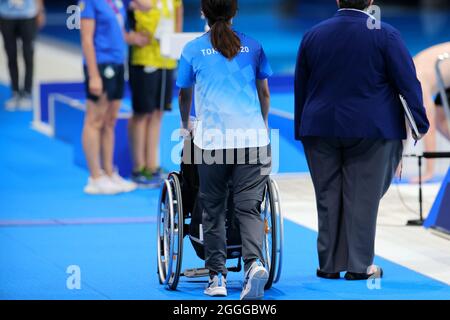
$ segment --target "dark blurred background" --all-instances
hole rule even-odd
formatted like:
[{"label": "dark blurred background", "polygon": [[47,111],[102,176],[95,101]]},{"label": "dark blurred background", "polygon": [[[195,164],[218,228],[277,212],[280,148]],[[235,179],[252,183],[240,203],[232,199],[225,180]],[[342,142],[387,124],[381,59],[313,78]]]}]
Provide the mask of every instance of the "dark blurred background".
[{"label": "dark blurred background", "polygon": [[[292,73],[294,60],[299,43],[304,32],[315,24],[333,15],[336,10],[336,0],[242,0],[239,2],[240,12],[234,22],[237,29],[250,35],[262,42],[273,66],[277,73]],[[412,54],[415,54],[429,46],[442,42],[450,41],[450,0],[382,0],[374,2],[381,7],[381,17],[383,21],[390,23],[401,31]],[[45,0],[48,12],[48,25],[43,31],[44,36],[54,38],[77,45],[79,41],[79,33],[75,30],[70,31],[65,27],[66,13],[67,7],[78,2],[71,0]],[[204,26],[204,21],[200,19],[200,0],[184,0],[185,10],[185,31],[201,31]]]}]

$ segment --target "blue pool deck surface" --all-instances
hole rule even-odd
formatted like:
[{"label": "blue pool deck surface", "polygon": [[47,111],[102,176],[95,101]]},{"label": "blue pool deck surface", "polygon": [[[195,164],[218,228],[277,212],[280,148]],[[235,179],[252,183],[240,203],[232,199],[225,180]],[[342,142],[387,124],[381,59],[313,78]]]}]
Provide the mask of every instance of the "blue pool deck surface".
[{"label": "blue pool deck surface", "polygon": [[[89,173],[73,164],[71,146],[37,133],[30,128],[31,115],[26,113],[9,113],[1,110],[0,118],[0,206],[0,299],[183,299],[193,300],[208,299],[203,295],[204,281],[189,281],[183,278],[177,292],[169,292],[159,285],[156,273],[156,229],[155,220],[158,197],[158,190],[140,190],[131,194],[108,197],[87,196],[81,192]],[[365,282],[330,281],[316,278],[315,271],[317,266],[316,233],[286,220],[283,271],[280,282],[265,294],[267,299],[450,299],[450,286],[403,267],[393,262],[377,257],[375,262],[384,268],[385,276],[380,283],[369,285]],[[81,272],[81,290],[69,290],[66,285],[68,277],[67,267],[77,265]],[[202,267],[203,262],[196,257],[190,243],[186,239],[183,268]],[[238,299],[241,290],[243,273],[229,275],[229,299]],[[4,86],[0,88],[0,106],[10,93]]]}]

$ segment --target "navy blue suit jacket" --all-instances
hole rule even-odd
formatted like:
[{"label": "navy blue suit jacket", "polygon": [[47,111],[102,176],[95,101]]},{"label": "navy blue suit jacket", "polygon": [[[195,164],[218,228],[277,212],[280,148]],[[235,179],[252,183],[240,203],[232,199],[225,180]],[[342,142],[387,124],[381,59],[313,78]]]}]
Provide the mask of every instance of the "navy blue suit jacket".
[{"label": "navy blue suit jacket", "polygon": [[363,12],[352,10],[339,10],[335,16],[314,27],[305,34],[298,54],[295,79],[295,131],[296,139],[307,136],[349,138],[406,139],[405,118],[399,95],[403,95],[408,103],[421,133],[427,133],[429,125],[424,106],[421,85],[418,79],[412,58],[398,31],[390,25],[382,23],[380,28],[371,30],[367,25],[369,16]]}]

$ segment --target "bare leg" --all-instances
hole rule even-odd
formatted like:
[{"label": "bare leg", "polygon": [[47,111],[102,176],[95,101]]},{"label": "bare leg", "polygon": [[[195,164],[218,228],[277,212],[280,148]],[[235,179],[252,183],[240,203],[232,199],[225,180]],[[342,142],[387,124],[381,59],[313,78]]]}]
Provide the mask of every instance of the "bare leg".
[{"label": "bare leg", "polygon": [[102,175],[102,171],[100,161],[100,149],[102,129],[104,127],[105,119],[105,115],[108,108],[108,103],[105,96],[102,96],[98,102],[96,103],[90,100],[87,101],[87,108],[82,136],[82,142],[90,173],[92,178],[97,179]]},{"label": "bare leg", "polygon": [[129,132],[130,144],[132,148],[132,153],[134,165],[134,171],[138,171],[142,170],[145,166],[146,147],[147,125],[149,121],[150,115],[133,115],[130,121],[129,126]]},{"label": "bare leg", "polygon": [[115,139],[115,129],[117,118],[118,113],[121,105],[121,100],[116,100],[108,102],[108,106],[107,111],[105,115],[105,124],[103,128],[101,139],[102,154],[103,166],[105,172],[108,176],[112,176],[114,172],[114,160],[113,162]]},{"label": "bare leg", "polygon": [[[437,146],[436,139],[436,120],[435,113],[436,107],[432,96],[430,92],[432,91],[426,88],[423,88],[424,101],[427,113],[428,118],[430,123],[430,128],[427,134],[424,138],[424,152],[432,152],[436,151]],[[426,164],[426,168],[424,173],[422,177],[422,181],[426,182],[432,179],[434,175],[435,169],[435,161],[432,159],[427,159]],[[419,179],[416,177],[411,180],[412,183],[418,183]]]},{"label": "bare leg", "polygon": [[160,166],[159,161],[160,132],[161,128],[161,124],[163,112],[158,110],[152,113],[149,119],[147,129],[147,140],[146,147],[147,145],[146,156],[146,168],[151,169],[149,170],[155,171]]}]

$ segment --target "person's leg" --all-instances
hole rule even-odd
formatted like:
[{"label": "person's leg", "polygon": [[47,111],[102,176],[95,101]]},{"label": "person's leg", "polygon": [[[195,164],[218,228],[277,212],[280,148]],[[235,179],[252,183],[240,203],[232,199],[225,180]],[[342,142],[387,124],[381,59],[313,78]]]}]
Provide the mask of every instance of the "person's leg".
[{"label": "person's leg", "polygon": [[302,138],[302,140],[315,191],[319,228],[317,245],[319,260],[319,271],[328,274],[335,274],[346,270],[347,260],[347,240],[342,228],[342,155],[339,143],[336,139],[332,139],[313,137]]},{"label": "person's leg", "polygon": [[146,114],[134,114],[130,120],[129,125],[129,133],[130,145],[132,149],[133,161],[133,172],[139,172],[145,168],[146,162],[146,148],[147,130],[147,126],[149,119],[150,115]]},{"label": "person's leg", "polygon": [[19,85],[18,59],[17,44],[18,35],[17,34],[17,20],[1,19],[1,34],[2,32],[4,46],[8,61],[8,66],[11,83],[11,87],[13,92],[18,94],[20,90]]},{"label": "person's leg", "polygon": [[[437,146],[436,129],[437,126],[435,113],[436,111],[436,106],[432,94],[431,95],[432,90],[423,86],[423,94],[424,104],[426,108],[426,112],[430,123],[430,127],[428,132],[423,139],[424,143],[424,152],[432,152],[436,151]],[[425,171],[422,176],[422,182],[426,182],[432,179],[434,175],[435,171],[435,159],[427,159],[426,164]],[[418,183],[420,178],[415,177],[411,179],[411,183]]]},{"label": "person's leg", "polygon": [[232,181],[233,189],[234,213],[239,223],[242,245],[242,255],[244,262],[245,277],[243,289],[240,296],[240,300],[251,300],[264,298],[264,287],[267,282],[269,274],[264,265],[266,262],[263,257],[264,223],[261,214],[261,206],[271,167],[271,160],[270,147],[260,149],[256,148],[237,150],[236,163],[233,167]]},{"label": "person's leg", "polygon": [[161,69],[154,72],[151,76],[152,80],[150,80],[152,90],[154,90],[154,95],[152,99],[155,107],[151,117],[149,120],[147,138],[148,136],[146,168],[153,172],[159,173],[160,167],[160,139],[162,119],[165,111],[170,111],[172,107],[173,89],[173,70]]},{"label": "person's leg", "polygon": [[151,116],[147,118],[148,120],[146,130],[147,130],[146,139],[146,154],[145,167],[151,171],[151,172],[155,172],[160,166],[159,159],[160,137],[161,125],[163,115],[163,111],[158,109],[151,113]]},{"label": "person's leg", "polygon": [[37,32],[37,26],[36,17],[31,19],[27,19],[21,20],[18,27],[19,35],[22,40],[23,55],[24,59],[25,67],[25,75],[24,84],[22,88],[23,93],[26,97],[30,97],[32,93],[33,78],[34,66],[34,44]]},{"label": "person's leg", "polygon": [[377,217],[380,200],[387,191],[391,183],[403,152],[403,142],[399,140],[350,139],[343,142],[346,146],[344,151],[343,172],[343,208],[348,248],[347,268],[347,272],[365,274],[373,263]]},{"label": "person's leg", "polygon": [[[227,257],[226,246],[227,246],[225,221],[226,217],[225,212],[225,207],[226,203],[229,173],[229,168],[224,164],[211,164],[201,163],[198,168],[200,187],[198,196],[203,206],[203,213],[202,220],[204,240],[205,256],[205,266],[211,273],[227,275],[226,261]],[[197,148],[195,152],[200,152]]]},{"label": "person's leg", "polygon": [[[260,260],[262,264],[265,264],[262,251],[264,232],[264,222],[261,216],[261,204],[263,199],[271,164],[270,157],[270,152],[260,152],[267,159],[260,159],[258,155],[259,150],[253,147],[252,149],[238,150],[237,153],[241,153],[247,160],[244,165],[242,160],[236,163],[233,167],[232,179],[234,207],[234,212],[239,223],[240,232],[242,244],[242,255],[244,263],[244,270],[247,271],[255,260]],[[247,159],[257,159],[258,163],[250,162]],[[239,156],[235,158],[238,160]]]},{"label": "person's leg", "polygon": [[121,104],[121,100],[114,100],[108,102],[108,106],[105,115],[105,120],[103,129],[101,135],[101,149],[103,168],[105,172],[108,176],[112,176],[114,173],[114,163],[113,156],[114,158],[115,135],[115,130],[117,119],[118,114]]},{"label": "person's leg", "polygon": [[89,170],[92,178],[97,179],[102,176],[102,171],[100,158],[101,146],[100,148],[102,132],[105,122],[105,116],[108,109],[108,102],[105,94],[96,102],[87,99],[87,106],[82,137],[83,146],[87,161]]}]

